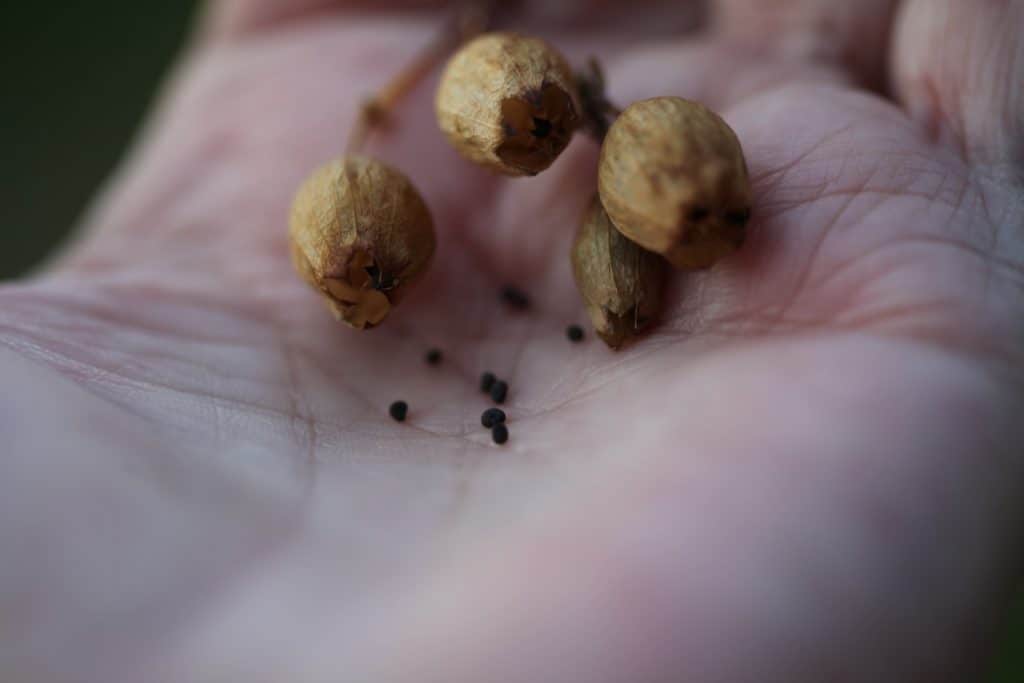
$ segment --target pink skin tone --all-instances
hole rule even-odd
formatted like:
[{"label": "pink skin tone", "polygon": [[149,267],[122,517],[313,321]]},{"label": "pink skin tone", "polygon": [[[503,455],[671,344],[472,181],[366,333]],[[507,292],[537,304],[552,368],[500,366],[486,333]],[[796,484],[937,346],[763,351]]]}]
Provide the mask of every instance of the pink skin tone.
[{"label": "pink skin tone", "polygon": [[[0,287],[0,433],[4,447],[0,462],[0,679],[63,681],[563,681],[975,681],[1019,566],[1024,483],[1022,342],[1024,338],[1024,101],[1023,4],[1013,1],[720,0],[710,24],[683,36],[694,9],[599,3],[531,3],[513,22],[563,45],[574,61],[601,56],[615,102],[668,93],[702,100],[723,114],[744,142],[756,193],[750,240],[741,252],[707,273],[673,279],[666,318],[654,334],[621,354],[565,340],[564,328],[584,315],[570,276],[568,249],[576,221],[595,185],[596,145],[579,138],[550,171],[530,181],[495,179],[463,162],[445,144],[431,116],[431,79],[398,111],[398,126],[373,141],[368,151],[406,170],[433,207],[441,244],[431,274],[379,331],[357,334],[338,325],[290,269],[284,231],[291,194],[308,172],[341,150],[361,95],[380,85],[431,37],[437,13],[393,14],[326,1],[226,0],[212,8],[139,145],[65,252],[36,277]],[[486,404],[474,380],[486,368],[510,380],[509,444],[499,450],[477,421]],[[535,295],[533,313],[513,316],[494,302],[504,282],[520,283]],[[412,406],[404,426],[389,420],[386,406],[400,398]],[[443,347],[446,364],[429,369],[422,353]]]}]

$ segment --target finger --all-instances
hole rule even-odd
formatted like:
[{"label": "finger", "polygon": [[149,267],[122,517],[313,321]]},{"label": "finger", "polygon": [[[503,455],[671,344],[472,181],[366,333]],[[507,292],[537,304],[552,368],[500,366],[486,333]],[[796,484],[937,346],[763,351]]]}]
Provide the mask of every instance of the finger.
[{"label": "finger", "polygon": [[373,0],[218,0],[209,6],[205,30],[215,37],[237,37],[304,17],[311,17],[323,12],[332,10],[405,9],[427,9],[449,4],[441,0],[393,0],[389,2],[377,2]]},{"label": "finger", "polygon": [[896,94],[913,116],[925,124],[934,135],[957,146],[967,158],[983,163],[1008,162],[1019,165],[1024,159],[1024,92],[1020,86],[1024,79],[1024,42],[1020,39],[1024,23],[1024,3],[1014,0],[963,2],[959,0],[910,0],[901,12],[896,25],[893,59]]},{"label": "finger", "polygon": [[372,0],[218,0],[210,6],[206,30],[212,36],[232,38],[263,30],[298,19],[332,11],[349,10],[363,12],[371,10],[428,10],[478,5],[493,10],[495,14],[517,21],[526,18],[530,23],[530,30],[555,29],[589,30],[612,27],[619,33],[669,34],[691,29],[699,22],[702,3],[695,0],[667,5],[656,0],[640,0],[627,4],[614,0],[568,0],[554,4],[545,0],[520,0],[516,2],[498,2],[493,0],[397,0],[378,2]]},{"label": "finger", "polygon": [[725,36],[768,49],[785,57],[836,63],[851,71],[857,79],[872,87],[881,88],[885,83],[886,57],[891,20],[897,0],[864,0],[860,2],[836,2],[832,0],[717,0],[715,22],[716,30]]}]

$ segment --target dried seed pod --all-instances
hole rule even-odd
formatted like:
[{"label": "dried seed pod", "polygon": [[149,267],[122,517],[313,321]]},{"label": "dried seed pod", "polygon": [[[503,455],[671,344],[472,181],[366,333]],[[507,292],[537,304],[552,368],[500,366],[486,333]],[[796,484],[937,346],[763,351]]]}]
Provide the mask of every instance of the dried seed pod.
[{"label": "dried seed pod", "polygon": [[351,156],[335,161],[315,171],[300,189],[292,206],[289,235],[293,263],[303,279],[322,294],[336,317],[357,329],[371,328],[382,322],[407,290],[428,268],[435,249],[435,239],[431,216],[422,198],[404,175],[388,165],[368,158]]},{"label": "dried seed pod", "polygon": [[598,197],[595,197],[585,213],[572,252],[573,269],[577,285],[584,299],[587,312],[599,337],[613,349],[617,349],[650,325],[660,313],[662,302],[662,292],[668,269],[667,263],[659,256],[643,249],[626,238],[613,226]]},{"label": "dried seed pod", "polygon": [[613,123],[603,144],[599,169],[599,190],[602,202],[615,226],[627,237],[647,249],[663,255],[678,269],[701,269],[709,267],[741,246],[750,216],[751,191],[747,168],[739,141],[730,127],[716,114],[700,104],[673,97],[662,97],[634,103]]},{"label": "dried seed pod", "polygon": [[548,168],[567,146],[580,123],[580,107],[572,72],[564,57],[544,41],[508,33],[489,33],[472,40],[452,57],[443,75],[436,99],[436,112],[439,125],[456,149],[470,160],[507,175],[532,176]]}]

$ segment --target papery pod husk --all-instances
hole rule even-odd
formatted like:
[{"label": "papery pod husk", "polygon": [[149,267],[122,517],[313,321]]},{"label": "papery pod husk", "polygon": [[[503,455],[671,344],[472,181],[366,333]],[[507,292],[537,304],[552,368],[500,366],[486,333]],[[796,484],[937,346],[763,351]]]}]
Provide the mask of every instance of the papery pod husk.
[{"label": "papery pod husk", "polygon": [[751,211],[751,189],[746,162],[737,136],[721,117],[703,105],[675,97],[661,97],[633,103],[613,122],[603,143],[599,168],[599,191],[603,204],[615,226],[627,237],[646,249],[661,254],[677,269],[695,270],[708,268],[735,251],[743,244]]},{"label": "papery pod husk", "polygon": [[543,40],[501,32],[484,34],[466,44],[451,58],[444,71],[435,101],[438,124],[453,146],[466,158],[499,173],[512,176],[533,176],[548,168],[567,146],[581,123],[581,110],[574,76],[566,59],[554,48]]},{"label": "papery pod husk", "polygon": [[611,348],[618,349],[646,330],[661,315],[663,290],[669,267],[663,258],[640,247],[623,236],[612,224],[599,199],[596,195],[584,214],[572,251],[572,260],[574,275],[588,314],[599,337]]},{"label": "papery pod husk", "polygon": [[299,275],[323,296],[329,308],[338,319],[357,329],[368,329],[379,325],[430,266],[436,243],[431,215],[421,196],[403,173],[380,161],[360,156],[349,156],[330,163],[314,172],[298,191],[291,210],[289,236],[292,258]]}]

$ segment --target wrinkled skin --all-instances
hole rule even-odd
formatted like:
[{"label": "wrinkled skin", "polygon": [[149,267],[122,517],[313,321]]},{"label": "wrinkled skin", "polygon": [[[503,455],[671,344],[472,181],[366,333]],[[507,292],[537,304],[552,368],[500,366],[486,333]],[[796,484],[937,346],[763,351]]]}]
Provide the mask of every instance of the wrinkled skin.
[{"label": "wrinkled skin", "polygon": [[[1024,210],[1021,199],[1022,103],[1021,3],[1007,1],[907,0],[889,22],[893,1],[720,0],[716,23],[684,37],[693,11],[593,2],[580,22],[537,1],[543,32],[579,63],[590,52],[602,56],[616,102],[670,93],[706,101],[735,128],[748,155],[755,197],[750,238],[742,251],[708,273],[673,281],[666,322],[656,334],[617,356],[596,341],[570,346],[561,331],[584,315],[571,281],[568,250],[576,220],[594,188],[595,147],[578,139],[550,171],[526,182],[494,179],[460,161],[433,126],[429,85],[400,109],[400,126],[368,150],[408,171],[434,210],[440,240],[434,270],[385,327],[362,335],[336,324],[291,270],[285,240],[288,203],[301,178],[342,146],[359,98],[399,67],[432,32],[429,15],[383,16],[323,0],[225,0],[212,11],[139,147],[89,217],[76,242],[38,276],[0,289],[0,433],[0,679],[7,681],[633,681],[973,681],[1015,577],[1022,527],[1021,341],[1024,328]],[[485,405],[471,377],[486,367],[511,380],[509,445],[498,450],[477,423]],[[495,306],[494,289],[508,280],[528,286],[538,300],[535,313],[516,317]],[[385,407],[399,396],[412,405],[408,424],[390,423]],[[421,352],[434,344],[445,349],[446,366],[426,369]],[[871,93],[888,63],[893,75],[885,95]],[[525,31],[537,26],[536,14],[514,20]]]}]

